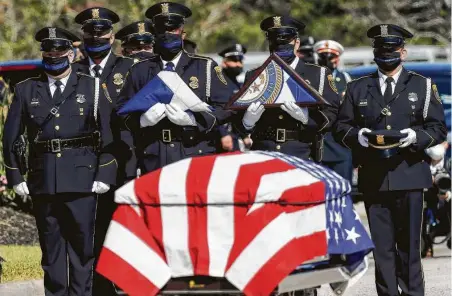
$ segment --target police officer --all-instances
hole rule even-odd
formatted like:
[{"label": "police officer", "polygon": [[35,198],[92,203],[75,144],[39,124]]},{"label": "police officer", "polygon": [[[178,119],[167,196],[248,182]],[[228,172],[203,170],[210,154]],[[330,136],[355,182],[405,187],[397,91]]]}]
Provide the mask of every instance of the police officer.
[{"label": "police officer", "polygon": [[363,194],[372,237],[375,246],[374,255],[376,266],[376,286],[378,295],[399,295],[398,287],[402,288],[402,295],[410,295],[417,296],[425,294],[420,252],[420,238],[423,204],[423,189],[432,187],[432,179],[428,163],[424,161],[424,150],[446,140],[447,131],[444,120],[444,112],[436,86],[431,79],[405,69],[401,62],[406,59],[405,39],[413,36],[410,32],[398,26],[390,24],[381,24],[368,29],[367,36],[373,40],[374,58],[379,70],[372,74],[353,81],[348,84],[344,101],[341,106],[334,134],[337,141],[350,148],[359,161],[359,189]]},{"label": "police officer", "polygon": [[[331,105],[322,110],[315,108],[302,108],[292,102],[286,102],[279,108],[274,108],[267,110],[259,103],[253,103],[249,106],[240,123],[235,122],[235,127],[242,133],[252,133],[251,137],[253,141],[252,150],[261,150],[277,151],[305,159],[311,158],[311,152],[315,153],[316,160],[320,162],[321,154],[315,151],[322,151],[321,142],[318,147],[316,141],[319,134],[323,133],[330,128],[336,117],[339,104],[339,98],[335,88],[333,79],[328,69],[316,65],[305,63],[294,54],[297,50],[296,43],[299,39],[298,34],[305,28],[304,24],[289,17],[281,16],[274,16],[264,19],[261,23],[260,27],[266,34],[269,44],[270,53],[275,53],[280,57],[325,98]],[[247,72],[245,81],[252,77],[255,71]]]},{"label": "police officer", "polygon": [[311,36],[307,36],[299,41],[299,46],[297,52],[296,50],[296,55],[303,61],[307,63],[316,64],[317,64],[317,55],[315,52],[313,47],[315,43],[315,39]]},{"label": "police officer", "polygon": [[127,57],[133,58],[135,62],[145,59],[150,58],[154,56],[153,51],[154,37],[152,33],[153,32],[152,23],[148,21],[139,21],[128,25],[123,28],[116,33],[116,38],[121,40],[122,54]]},{"label": "police officer", "polygon": [[[91,76],[75,72],[71,63],[74,57],[72,42],[80,40],[65,29],[46,27],[36,33],[35,39],[41,43],[42,58],[45,72],[41,77],[31,78],[16,85],[14,98],[4,127],[3,152],[9,186],[13,186],[16,193],[20,195],[31,194],[42,253],[42,267],[44,271],[45,295],[91,295],[92,270],[94,261],[93,242],[95,213],[96,209],[96,195],[106,192],[116,181],[117,162],[109,150],[113,139],[109,124],[112,108],[103,92],[99,92],[100,83]],[[18,170],[23,164],[15,147],[26,130],[29,142],[28,171],[27,180],[24,180],[25,171]]]},{"label": "police officer", "polygon": [[[318,57],[318,61],[319,65],[327,67],[332,73],[337,90],[341,97],[345,94],[346,85],[351,79],[348,73],[338,70],[339,59],[344,50],[343,46],[334,40],[321,40],[314,44],[313,48]],[[353,165],[350,151],[335,141],[332,136],[331,132],[326,132],[324,140],[324,150],[322,164],[330,168],[346,179],[352,182],[353,169]]]},{"label": "police officer", "polygon": [[[243,63],[244,55],[247,51],[246,47],[239,43],[235,43],[227,47],[217,54],[223,58],[221,65],[226,76],[231,82],[234,89],[234,93],[238,92],[243,84],[237,81],[237,77],[243,72]],[[221,148],[225,151],[235,151],[240,149],[240,144],[244,145],[242,139],[238,139],[238,136],[234,133],[232,133],[232,128],[230,124],[227,124],[218,128],[221,135]],[[246,140],[250,140],[247,137]]]},{"label": "police officer", "polygon": [[132,114],[125,117],[125,125],[137,134],[137,153],[140,152],[142,173],[149,172],[184,158],[193,156],[210,154],[216,152],[216,142],[218,138],[216,126],[223,123],[228,113],[221,108],[233,93],[219,66],[210,58],[189,54],[183,50],[182,36],[185,19],[191,16],[191,10],[183,5],[170,2],[161,2],[150,7],[146,12],[146,17],[150,18],[155,26],[156,34],[155,52],[160,55],[152,60],[141,61],[132,67],[127,77],[126,83],[120,98],[120,106],[129,100],[161,70],[175,71],[179,75],[198,97],[216,109],[214,113],[204,112],[184,112],[174,105],[158,103],[143,114]]},{"label": "police officer", "polygon": [[[93,7],[80,12],[75,18],[75,22],[82,25],[84,47],[89,57],[77,63],[78,70],[94,77],[99,77],[101,82],[101,90],[112,104],[116,105],[117,101],[117,97],[123,86],[127,72],[134,63],[132,58],[118,56],[113,53],[111,48],[115,38],[113,31],[113,24],[119,22],[119,16],[114,12],[106,8],[100,7]],[[111,123],[114,139],[114,151],[118,164],[117,185],[120,186],[126,181],[135,178],[137,174],[137,163],[134,148],[133,138],[130,132],[121,125],[119,118],[113,117]],[[96,225],[95,252],[97,258],[101,250],[106,232],[110,223],[112,215],[116,208],[114,201],[114,187],[112,190],[103,196],[99,201],[96,219]],[[107,283],[101,275],[95,273],[94,284],[94,295],[108,295],[107,288],[113,288],[112,283]]]}]

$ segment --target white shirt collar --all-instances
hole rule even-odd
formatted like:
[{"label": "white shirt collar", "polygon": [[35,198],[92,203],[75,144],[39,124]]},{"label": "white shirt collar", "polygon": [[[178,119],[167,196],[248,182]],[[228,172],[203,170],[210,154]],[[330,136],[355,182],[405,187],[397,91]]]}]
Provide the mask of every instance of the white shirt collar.
[{"label": "white shirt collar", "polygon": [[[100,65],[102,69],[101,71],[103,71],[109,58],[111,54],[111,50],[108,54],[99,64]],[[96,65],[91,58],[92,57],[88,57],[90,66],[90,70],[93,70],[94,66]]]},{"label": "white shirt collar", "polygon": [[[62,85],[63,89],[64,89],[69,79],[69,78],[72,73],[68,73],[70,74],[65,77],[60,79],[60,80],[62,83]],[[55,83],[56,81],[57,80],[52,77],[48,75],[47,74],[48,78],[49,86],[53,86]]]},{"label": "white shirt collar", "polygon": [[291,68],[295,69],[299,61],[299,58],[296,56],[294,60],[290,65]]},{"label": "white shirt collar", "polygon": [[[182,55],[182,51],[183,52],[182,50],[176,57],[171,60],[172,63],[174,64],[174,68],[176,68],[179,61]],[[164,60],[160,57],[161,60],[163,64],[163,68],[165,68],[167,63],[170,62],[170,61],[166,61]]]},{"label": "white shirt collar", "polygon": [[[379,78],[380,86],[384,85],[388,76],[384,74],[378,69],[378,74]],[[393,84],[397,84],[397,82],[402,72],[403,68],[404,67],[400,67],[399,71],[392,76],[392,77],[394,80]]]}]

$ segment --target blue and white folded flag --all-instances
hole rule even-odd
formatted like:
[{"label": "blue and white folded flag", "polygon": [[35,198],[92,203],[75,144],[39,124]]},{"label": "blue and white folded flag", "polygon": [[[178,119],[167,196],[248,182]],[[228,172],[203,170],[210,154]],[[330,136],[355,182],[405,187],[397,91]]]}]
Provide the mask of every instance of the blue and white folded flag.
[{"label": "blue and white folded flag", "polygon": [[124,115],[136,112],[144,113],[157,103],[170,104],[178,106],[183,111],[189,110],[193,112],[210,112],[213,110],[211,106],[201,100],[188,86],[176,72],[172,71],[161,71],[125,104],[120,109],[117,113],[120,115]]}]

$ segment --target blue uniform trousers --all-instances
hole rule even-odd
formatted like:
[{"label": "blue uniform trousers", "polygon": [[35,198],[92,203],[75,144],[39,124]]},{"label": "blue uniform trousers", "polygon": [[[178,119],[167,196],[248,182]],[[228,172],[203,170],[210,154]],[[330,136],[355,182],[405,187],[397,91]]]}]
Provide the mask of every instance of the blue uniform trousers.
[{"label": "blue uniform trousers", "polygon": [[[369,222],[372,239],[375,245],[374,255],[375,263],[375,276],[377,292],[379,296],[396,296],[400,295],[413,296],[424,296],[424,280],[421,262],[420,245],[420,241],[423,207],[423,190],[414,190],[412,191],[397,191],[364,193],[364,198],[366,210]],[[399,294],[398,286],[403,291]]]},{"label": "blue uniform trousers", "polygon": [[94,257],[93,242],[96,205],[96,195],[87,193],[60,193],[53,195],[32,195],[34,213],[42,252],[42,259],[41,264],[44,271],[45,296],[74,295],[84,296],[91,295]]}]

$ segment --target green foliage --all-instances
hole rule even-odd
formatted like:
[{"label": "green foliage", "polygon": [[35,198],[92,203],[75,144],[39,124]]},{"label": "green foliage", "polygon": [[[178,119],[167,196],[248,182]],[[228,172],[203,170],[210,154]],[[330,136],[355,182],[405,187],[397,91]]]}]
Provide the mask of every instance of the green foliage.
[{"label": "green foliage", "polygon": [[41,256],[41,251],[39,246],[30,246],[0,245],[0,255],[7,261],[2,264],[3,268],[3,273],[1,281],[2,283],[16,281],[22,281],[26,280],[39,279],[43,277],[43,272],[40,264]]}]

